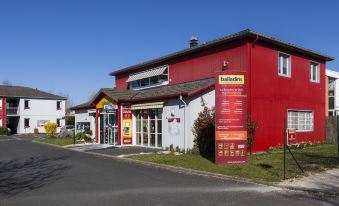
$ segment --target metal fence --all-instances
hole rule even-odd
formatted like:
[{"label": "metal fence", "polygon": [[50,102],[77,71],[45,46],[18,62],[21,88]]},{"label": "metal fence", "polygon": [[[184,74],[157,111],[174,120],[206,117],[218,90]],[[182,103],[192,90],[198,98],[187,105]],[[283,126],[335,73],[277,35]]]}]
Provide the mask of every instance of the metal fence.
[{"label": "metal fence", "polygon": [[326,142],[329,143],[337,143],[337,131],[338,133],[337,126],[337,117],[335,116],[328,116],[326,119]]}]

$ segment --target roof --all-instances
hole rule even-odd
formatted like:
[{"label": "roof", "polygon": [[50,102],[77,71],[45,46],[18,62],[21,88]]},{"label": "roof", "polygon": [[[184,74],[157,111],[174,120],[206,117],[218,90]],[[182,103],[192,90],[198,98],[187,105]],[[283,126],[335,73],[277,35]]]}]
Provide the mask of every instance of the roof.
[{"label": "roof", "polygon": [[40,99],[50,99],[63,100],[67,100],[67,98],[42,91],[40,90],[27,87],[19,86],[14,86],[0,85],[0,96],[7,97],[27,98]]},{"label": "roof", "polygon": [[69,108],[69,110],[75,110],[88,109],[95,108],[95,106],[94,106],[89,102],[85,102],[87,103],[83,103]]},{"label": "roof", "polygon": [[257,32],[249,29],[223,37],[189,48],[167,55],[148,61],[138,64],[121,69],[111,72],[110,75],[113,76],[121,74],[148,66],[152,66],[152,65],[166,61],[196,52],[226,43],[244,38],[250,38],[254,39],[259,37],[259,41],[267,42],[274,45],[281,47],[307,55],[313,57],[326,61],[330,61],[334,60],[334,58],[318,52],[310,50],[300,46],[283,41]]},{"label": "roof", "polygon": [[131,103],[134,102],[143,102],[157,99],[156,100],[172,98],[182,96],[192,96],[199,93],[204,91],[214,86],[215,82],[215,78],[208,78],[205,79],[176,84],[174,85],[166,85],[153,88],[146,89],[140,90],[125,90],[113,88],[105,88],[101,89],[93,99],[89,102],[70,108],[72,110],[78,110],[83,109],[94,108],[91,103],[97,103],[103,96],[107,96],[111,100],[115,102]]},{"label": "roof", "polygon": [[106,89],[103,91],[112,99],[117,102],[137,102],[150,100],[157,99],[163,99],[181,96],[191,96],[204,90],[214,85],[215,79],[213,78],[204,79],[171,85],[166,85],[147,89],[139,90],[128,90]]},{"label": "roof", "polygon": [[337,79],[339,79],[339,72],[333,70],[327,69],[326,70],[326,76],[331,77]]}]

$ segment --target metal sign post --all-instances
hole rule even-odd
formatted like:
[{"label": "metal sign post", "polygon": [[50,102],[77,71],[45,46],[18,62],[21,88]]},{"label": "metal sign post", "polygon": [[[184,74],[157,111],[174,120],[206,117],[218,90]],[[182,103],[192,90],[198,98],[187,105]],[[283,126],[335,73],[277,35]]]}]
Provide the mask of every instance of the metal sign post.
[{"label": "metal sign post", "polygon": [[[293,129],[288,129],[287,126],[286,117],[284,120],[284,164],[284,181],[286,178],[286,149],[288,150],[296,164],[302,172],[303,174],[304,172],[301,166],[298,162],[294,155],[290,149],[288,145],[290,142],[295,143],[296,139],[295,132],[297,130]],[[292,135],[288,132],[292,131],[293,135]],[[294,141],[291,141],[292,140]]]}]

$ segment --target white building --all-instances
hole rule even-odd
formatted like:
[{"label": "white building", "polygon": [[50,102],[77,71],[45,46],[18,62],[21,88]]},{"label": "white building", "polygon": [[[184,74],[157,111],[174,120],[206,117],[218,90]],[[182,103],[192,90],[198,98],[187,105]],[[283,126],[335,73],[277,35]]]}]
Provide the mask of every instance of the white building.
[{"label": "white building", "polygon": [[338,115],[339,105],[339,72],[327,69],[326,70],[326,74],[327,80],[326,78],[327,88],[326,100],[327,104],[327,116],[334,116],[335,114]]},{"label": "white building", "polygon": [[0,85],[0,126],[10,128],[12,132],[20,134],[37,132],[44,133],[44,124],[48,122],[56,122],[59,126],[57,130],[60,131],[60,127],[64,126],[65,106],[66,98],[31,88],[18,86],[8,86]]},{"label": "white building", "polygon": [[75,122],[75,134],[79,133],[80,132],[90,131],[92,139],[96,138],[95,137],[96,130],[95,123],[95,119],[96,111],[95,109],[91,109],[92,107],[89,103],[85,103],[71,108],[74,112]]}]

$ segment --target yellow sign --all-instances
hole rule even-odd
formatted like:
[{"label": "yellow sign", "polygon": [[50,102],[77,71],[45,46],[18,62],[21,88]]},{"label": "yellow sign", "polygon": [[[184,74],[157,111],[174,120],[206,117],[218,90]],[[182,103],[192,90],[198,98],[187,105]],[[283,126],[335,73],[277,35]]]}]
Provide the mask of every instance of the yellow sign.
[{"label": "yellow sign", "polygon": [[245,75],[219,75],[219,84],[222,85],[231,85],[229,84],[238,85],[243,85],[245,83],[244,76]]},{"label": "yellow sign", "polygon": [[103,98],[97,103],[96,108],[99,109],[103,109],[105,104],[113,104],[105,98]]}]

